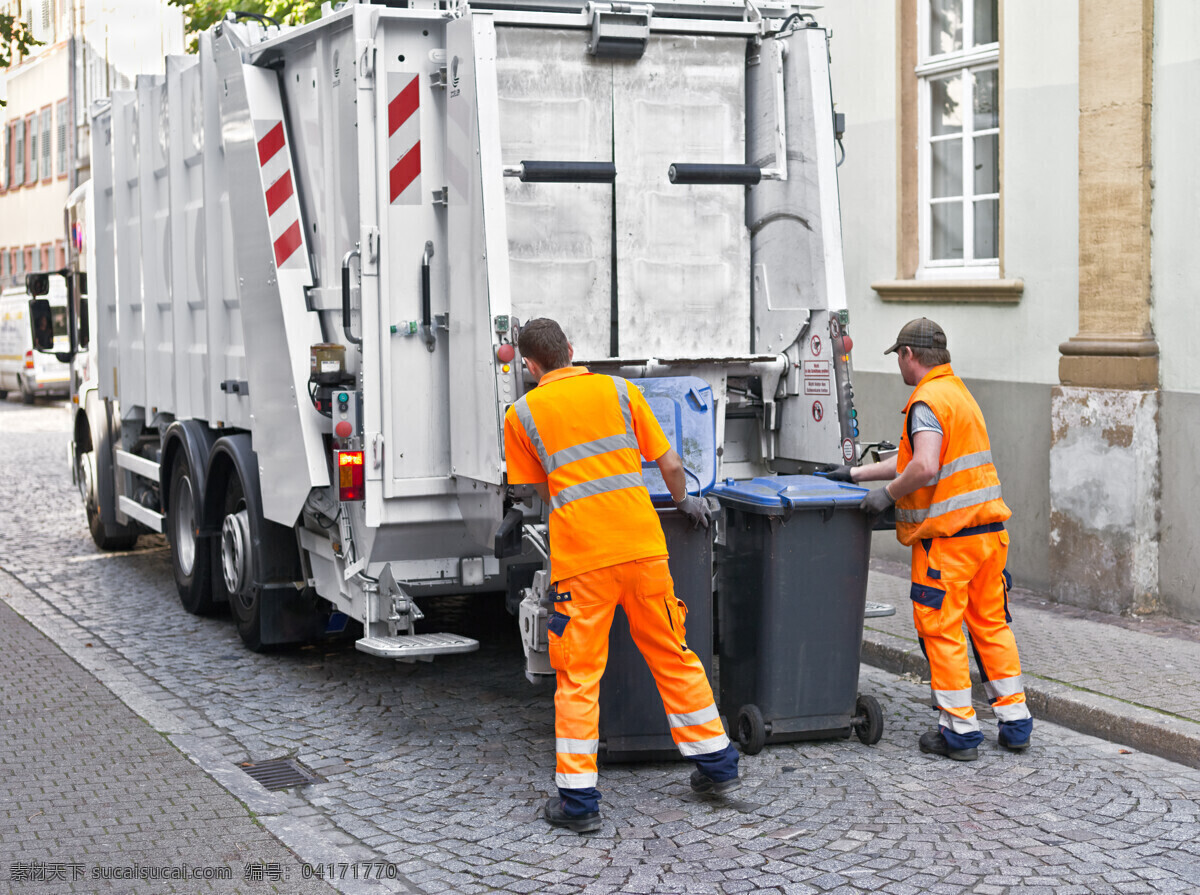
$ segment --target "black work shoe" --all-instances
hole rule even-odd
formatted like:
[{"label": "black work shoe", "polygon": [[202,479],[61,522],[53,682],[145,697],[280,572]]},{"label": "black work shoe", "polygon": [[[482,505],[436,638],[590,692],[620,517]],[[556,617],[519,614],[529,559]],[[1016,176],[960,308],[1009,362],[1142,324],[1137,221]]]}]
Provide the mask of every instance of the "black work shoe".
[{"label": "black work shoe", "polygon": [[1004,748],[1012,752],[1020,753],[1026,751],[1030,745],[1031,738],[1027,737],[1023,742],[1017,743],[1008,743],[1002,735],[998,739],[1000,745]]},{"label": "black work shoe", "polygon": [[552,797],[545,803],[544,814],[546,821],[553,826],[565,828],[581,834],[599,830],[601,823],[601,816],[599,811],[588,812],[581,815],[572,815],[565,812],[561,798]]},{"label": "black work shoe", "polygon": [[920,736],[919,743],[920,752],[944,756],[957,761],[972,761],[978,759],[978,750],[976,746],[965,749],[951,749],[940,730],[930,730]]},{"label": "black work shoe", "polygon": [[722,796],[735,791],[740,788],[741,784],[740,778],[736,777],[722,781],[716,781],[697,768],[690,775],[689,782],[691,789],[696,793]]}]

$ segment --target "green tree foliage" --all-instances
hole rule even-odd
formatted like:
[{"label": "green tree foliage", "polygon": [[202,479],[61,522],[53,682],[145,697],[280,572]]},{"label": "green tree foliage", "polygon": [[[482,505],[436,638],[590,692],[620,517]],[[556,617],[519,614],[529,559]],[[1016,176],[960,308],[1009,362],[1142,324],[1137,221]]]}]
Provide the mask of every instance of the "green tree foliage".
[{"label": "green tree foliage", "polygon": [[321,0],[168,0],[169,4],[178,7],[183,11],[186,31],[191,37],[188,49],[193,52],[197,49],[198,43],[196,36],[226,16],[228,12],[245,13],[268,17],[277,21],[281,24],[296,25],[311,21],[319,17]]},{"label": "green tree foliage", "polygon": [[[41,45],[40,41],[35,40],[26,25],[10,14],[0,12],[0,69],[8,68],[12,64],[14,57],[18,59],[27,54],[32,47]],[[0,107],[6,104],[0,101]]]}]

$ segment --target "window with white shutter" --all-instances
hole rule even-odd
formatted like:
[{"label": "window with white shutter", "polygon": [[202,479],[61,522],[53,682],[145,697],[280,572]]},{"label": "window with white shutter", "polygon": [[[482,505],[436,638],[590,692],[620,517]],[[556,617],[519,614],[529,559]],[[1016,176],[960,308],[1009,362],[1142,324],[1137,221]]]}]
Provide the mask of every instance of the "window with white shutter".
[{"label": "window with white shutter", "polygon": [[41,111],[41,172],[42,178],[48,180],[53,176],[52,162],[52,143],[51,139],[52,121],[52,109],[48,107]]}]

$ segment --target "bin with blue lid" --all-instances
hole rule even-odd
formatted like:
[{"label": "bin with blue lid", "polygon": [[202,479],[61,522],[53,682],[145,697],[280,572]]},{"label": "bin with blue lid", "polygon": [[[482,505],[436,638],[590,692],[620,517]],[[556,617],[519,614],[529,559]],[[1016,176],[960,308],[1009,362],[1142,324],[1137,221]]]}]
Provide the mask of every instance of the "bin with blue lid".
[{"label": "bin with blue lid", "polygon": [[[631,636],[625,612],[618,606],[610,631],[608,661],[600,689],[600,758],[608,763],[682,758],[673,740],[657,685]],[[657,509],[668,549],[668,562],[676,597],[686,603],[686,643],[703,664],[713,684],[713,623],[712,600],[713,529],[693,529],[688,518],[678,512],[655,463],[643,462],[643,479]],[[707,494],[714,487],[716,472],[715,435],[715,404],[710,385],[696,376],[628,380],[641,390],[672,447],[679,453],[686,469],[686,485],[691,494]]]},{"label": "bin with blue lid", "polygon": [[724,543],[718,551],[717,600],[719,703],[745,753],[755,754],[767,743],[849,736],[853,731],[866,744],[877,742],[882,733],[882,713],[875,698],[857,693],[871,536],[870,518],[858,508],[866,489],[816,476],[765,476],[746,481],[728,480],[713,490],[725,511]]}]

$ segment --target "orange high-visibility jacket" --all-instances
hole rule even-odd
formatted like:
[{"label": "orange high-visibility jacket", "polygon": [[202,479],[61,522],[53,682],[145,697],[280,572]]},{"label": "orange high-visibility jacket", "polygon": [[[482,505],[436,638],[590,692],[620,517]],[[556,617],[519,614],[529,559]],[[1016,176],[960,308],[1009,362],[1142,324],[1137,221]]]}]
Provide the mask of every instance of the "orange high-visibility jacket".
[{"label": "orange high-visibility jacket", "polygon": [[896,532],[901,543],[911,545],[923,539],[952,536],[966,528],[1005,521],[1012,514],[1002,498],[1000,482],[992,460],[990,444],[981,410],[965,385],[947,364],[932,368],[917,385],[904,409],[905,422],[897,457],[897,473],[903,472],[914,454],[908,428],[908,415],[913,404],[923,401],[932,409],[943,429],[939,468],[935,478],[919,489],[898,499],[896,505]]},{"label": "orange high-visibility jacket", "polygon": [[667,555],[665,538],[642,477],[642,458],[657,460],[671,447],[642,393],[622,378],[590,373],[585,367],[566,367],[545,373],[538,386],[509,407],[504,422],[505,454],[509,484],[546,482],[551,496],[550,532],[551,576],[555,582],[597,569],[637,559]]}]

